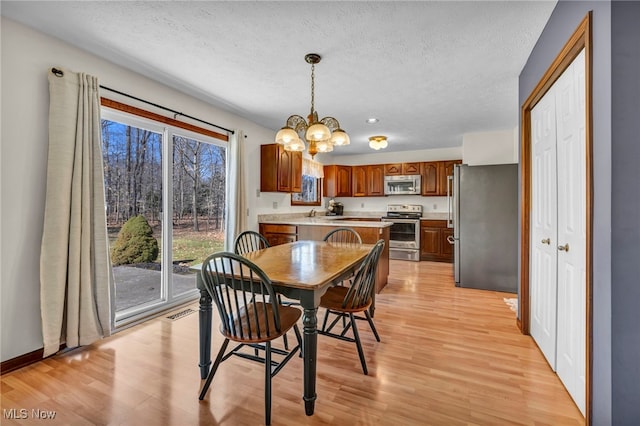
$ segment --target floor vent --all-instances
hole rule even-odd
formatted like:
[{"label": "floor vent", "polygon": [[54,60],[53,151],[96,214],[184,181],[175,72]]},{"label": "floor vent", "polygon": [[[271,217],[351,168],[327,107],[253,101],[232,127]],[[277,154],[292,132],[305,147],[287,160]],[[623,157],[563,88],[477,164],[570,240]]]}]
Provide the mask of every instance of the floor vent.
[{"label": "floor vent", "polygon": [[191,309],[185,309],[185,310],[178,312],[167,317],[165,317],[174,321],[181,318],[196,312],[195,310]]}]

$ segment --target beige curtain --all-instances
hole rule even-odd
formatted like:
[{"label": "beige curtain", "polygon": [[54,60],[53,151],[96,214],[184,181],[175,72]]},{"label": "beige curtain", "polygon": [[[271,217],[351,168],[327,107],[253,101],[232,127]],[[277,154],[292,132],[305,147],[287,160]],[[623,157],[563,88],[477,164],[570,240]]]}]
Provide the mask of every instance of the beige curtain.
[{"label": "beige curtain", "polygon": [[53,68],[49,74],[50,105],[49,112],[49,147],[44,225],[40,259],[41,311],[45,357],[57,352],[62,341],[70,348],[89,344],[111,333],[111,316],[109,281],[110,268],[106,225],[101,137],[99,86],[96,78],[85,74]]},{"label": "beige curtain", "polygon": [[225,250],[229,251],[233,251],[233,243],[237,235],[246,229],[247,223],[247,211],[243,164],[243,154],[244,137],[242,130],[235,130],[234,134],[230,135],[228,143],[227,156],[227,173],[226,196]]}]

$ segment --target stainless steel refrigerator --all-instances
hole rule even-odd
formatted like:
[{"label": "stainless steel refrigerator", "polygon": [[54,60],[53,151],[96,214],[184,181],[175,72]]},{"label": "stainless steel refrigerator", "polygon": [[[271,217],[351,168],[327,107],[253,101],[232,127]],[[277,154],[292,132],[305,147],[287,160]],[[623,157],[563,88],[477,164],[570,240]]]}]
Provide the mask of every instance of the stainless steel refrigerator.
[{"label": "stainless steel refrigerator", "polygon": [[454,275],[456,286],[517,293],[518,213],[518,177],[516,164],[480,166],[455,165],[451,185],[452,191],[449,199],[450,213],[450,224],[454,230],[453,238],[448,241],[454,245]]}]

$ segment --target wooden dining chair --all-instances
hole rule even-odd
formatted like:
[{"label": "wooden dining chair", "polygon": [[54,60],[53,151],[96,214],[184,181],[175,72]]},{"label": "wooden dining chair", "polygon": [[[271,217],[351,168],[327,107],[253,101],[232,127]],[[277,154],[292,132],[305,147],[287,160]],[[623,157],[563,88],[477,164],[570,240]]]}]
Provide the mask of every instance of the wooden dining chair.
[{"label": "wooden dining chair", "polygon": [[[340,244],[351,245],[361,245],[362,241],[360,236],[357,231],[351,228],[345,227],[338,227],[329,232],[324,236],[323,240],[329,242]],[[339,283],[337,285],[343,286],[346,281],[350,286],[353,276],[348,280],[346,280]],[[323,323],[325,326],[328,318],[328,310],[324,317]],[[346,321],[343,317],[343,327],[347,326],[346,325]]]},{"label": "wooden dining chair", "polygon": [[[234,253],[243,256],[248,253],[270,247],[268,240],[261,234],[259,232],[248,230],[240,233],[236,238],[234,242]],[[278,292],[277,296],[280,304],[291,305],[299,305],[298,303],[289,301],[283,301],[281,296]],[[288,339],[286,333],[283,338],[285,349],[288,350]]]},{"label": "wooden dining chair", "polygon": [[362,240],[359,234],[354,229],[346,227],[339,227],[327,233],[323,239],[324,241],[343,244],[356,244],[358,245],[362,244]]},{"label": "wooden dining chair", "polygon": [[270,247],[268,240],[261,234],[255,231],[248,230],[240,233],[236,238],[234,242],[234,251],[236,254],[243,255],[247,253]]},{"label": "wooden dining chair", "polygon": [[[317,333],[355,343],[356,345],[364,374],[368,375],[368,371],[357,326],[356,319],[363,319],[368,322],[377,340],[381,341],[368,310],[371,304],[379,258],[384,247],[385,242],[381,239],[375,244],[358,269],[351,285],[330,287],[322,297],[319,306],[327,309],[327,315],[332,314],[337,316],[330,325],[326,327],[326,316],[323,326]],[[347,322],[340,333],[331,332],[341,318],[346,318]],[[345,334],[352,329],[353,337],[349,337]],[[365,317],[355,316],[359,313],[363,313]]]},{"label": "wooden dining chair", "polygon": [[[200,273],[204,287],[211,297],[218,311],[221,323],[220,328],[224,340],[199,396],[200,401],[204,398],[220,364],[234,355],[246,359],[263,363],[265,367],[265,422],[268,426],[271,421],[271,380],[301,348],[301,337],[297,322],[301,316],[301,309],[280,304],[269,278],[257,265],[242,256],[228,252],[218,252],[208,257],[204,262]],[[286,334],[293,327],[298,344],[289,351],[273,347],[272,341]],[[230,340],[239,344],[227,353],[227,348]],[[276,361],[274,355],[280,360]]]}]

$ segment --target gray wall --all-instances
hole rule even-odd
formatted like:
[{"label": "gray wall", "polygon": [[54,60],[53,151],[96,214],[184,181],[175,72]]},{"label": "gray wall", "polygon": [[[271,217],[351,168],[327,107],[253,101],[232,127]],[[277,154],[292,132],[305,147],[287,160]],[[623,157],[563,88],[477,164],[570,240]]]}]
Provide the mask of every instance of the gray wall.
[{"label": "gray wall", "polygon": [[[611,73],[611,2],[559,1],[520,75],[519,84],[519,102],[521,106],[588,11],[593,11],[592,19],[593,63],[592,73],[593,91],[593,212],[593,286],[592,299],[593,321],[593,357],[592,421],[594,425],[619,425],[632,420],[627,410],[620,407],[621,401],[612,406],[612,393],[618,395],[620,384],[612,380],[619,367],[612,368],[612,326],[615,320],[616,334],[625,333],[624,328],[635,327],[634,322],[617,321],[621,311],[626,312],[630,304],[638,306],[638,298],[622,302],[626,307],[616,306],[615,316],[612,321],[611,297],[613,292],[612,283],[612,222],[611,215],[613,207],[611,194],[613,185],[611,163],[614,146],[612,142]],[[615,171],[621,181],[638,182],[636,170]],[[640,383],[637,366],[626,369],[630,382]],[[613,349],[616,360],[623,355],[617,351],[623,351],[625,343]],[[638,412],[638,385],[635,386],[636,407],[631,407]],[[627,356],[638,358],[638,346]],[[616,196],[615,203],[622,205],[626,200]],[[620,149],[619,144],[626,145],[631,141],[615,143],[615,149]],[[616,423],[612,419],[612,410],[615,410]],[[637,273],[626,279],[638,278]],[[626,273],[621,268],[618,272],[617,265],[615,272]],[[636,181],[630,180],[635,172]]]},{"label": "gray wall", "polygon": [[640,316],[639,312],[640,298],[640,118],[640,2],[630,2],[613,2],[611,11],[612,119],[611,145],[612,149],[611,220],[612,239],[611,252],[611,299],[612,415],[612,425],[640,424]]}]

